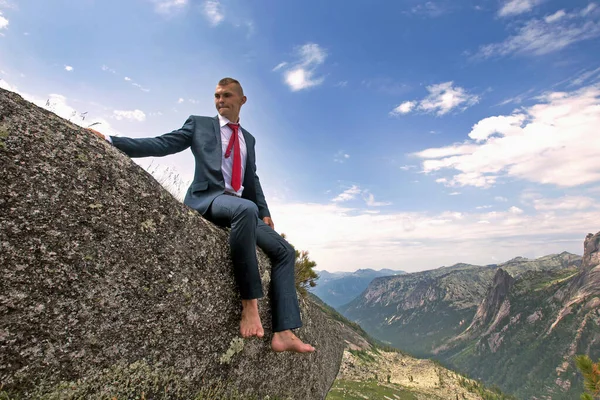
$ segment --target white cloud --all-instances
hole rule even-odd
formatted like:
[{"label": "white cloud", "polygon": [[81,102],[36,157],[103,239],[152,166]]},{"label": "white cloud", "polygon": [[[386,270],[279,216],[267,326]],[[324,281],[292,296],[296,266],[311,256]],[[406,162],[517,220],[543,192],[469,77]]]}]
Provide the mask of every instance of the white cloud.
[{"label": "white cloud", "polygon": [[281,69],[285,69],[283,73],[285,83],[289,86],[292,91],[297,91],[320,85],[324,82],[324,77],[315,77],[316,68],[324,63],[327,56],[327,52],[317,44],[313,43],[308,43],[296,49],[297,59],[293,64],[282,63],[277,66],[277,70]]},{"label": "white cloud", "polygon": [[341,150],[334,155],[334,162],[340,163],[344,163],[346,160],[350,158],[350,155]]},{"label": "white cloud", "polygon": [[558,51],[574,43],[600,36],[600,23],[597,12],[593,12],[596,7],[589,7],[583,10],[561,13],[562,10],[558,12],[541,19],[531,19],[518,28],[516,33],[502,42],[483,45],[479,49],[474,58],[488,58],[496,56],[506,56],[512,54],[535,55],[542,55]]},{"label": "white cloud", "polygon": [[410,9],[412,14],[428,16],[429,17],[437,17],[441,15],[446,11],[441,5],[431,1],[428,1],[422,4],[418,4]]},{"label": "white cloud", "polygon": [[449,193],[450,196],[454,196],[459,195],[462,193],[460,192],[454,191],[456,192],[453,192]]},{"label": "white cloud", "polygon": [[117,72],[113,69],[108,67],[109,66],[103,65],[102,65],[101,69],[106,72],[109,72],[114,74]]},{"label": "white cloud", "polygon": [[188,4],[188,0],[153,0],[155,7],[155,11],[159,13],[165,14],[169,14],[174,12],[180,10]]},{"label": "white cloud", "polygon": [[332,202],[342,202],[354,199],[358,195],[363,191],[358,187],[359,186],[353,185],[351,188],[347,189],[333,199],[332,198]]},{"label": "white cloud", "polygon": [[503,5],[497,14],[502,17],[511,16],[522,14],[531,11],[534,7],[542,2],[542,0],[505,0]]},{"label": "white cloud", "polygon": [[581,73],[575,78],[571,80],[568,86],[579,86],[588,83],[593,83],[600,80],[600,67],[593,70],[588,70]]},{"label": "white cloud", "polygon": [[514,214],[522,214],[525,212],[522,209],[515,206],[511,206],[508,211],[509,213]]},{"label": "white cloud", "polygon": [[0,29],[8,29],[9,21],[7,18],[3,17],[3,15],[1,11],[0,13]]},{"label": "white cloud", "polygon": [[557,21],[562,18],[566,16],[566,12],[564,10],[560,10],[551,15],[546,16],[544,19],[546,23],[552,23]]},{"label": "white cloud", "polygon": [[125,77],[124,80],[127,81],[131,81],[131,78],[127,77]]},{"label": "white cloud", "polygon": [[586,16],[591,13],[591,12],[597,8],[597,4],[595,3],[590,3],[585,9],[581,10],[579,14],[582,16]]},{"label": "white cloud", "polygon": [[501,196],[496,196],[494,199],[495,201],[500,202],[506,202],[509,200],[505,197]]},{"label": "white cloud", "polygon": [[394,114],[406,114],[412,111],[416,105],[418,103],[414,101],[405,101],[395,108],[392,112]]},{"label": "white cloud", "polygon": [[212,26],[216,26],[221,23],[224,19],[224,15],[222,7],[219,1],[208,0],[204,2],[203,8],[204,16],[208,19]]},{"label": "white cloud", "polygon": [[536,210],[543,211],[575,210],[580,210],[589,209],[597,203],[596,200],[590,197],[578,196],[564,196],[564,197],[553,199],[537,199],[533,201],[533,206]]},{"label": "white cloud", "polygon": [[282,62],[280,63],[276,66],[274,67],[272,71],[277,71],[282,68],[286,66],[289,63],[285,62]]},{"label": "white cloud", "polygon": [[65,70],[71,72],[69,71],[73,71],[73,67],[68,65],[65,65]]},{"label": "white cloud", "polygon": [[562,187],[572,187],[600,181],[600,137],[597,133],[597,128],[600,124],[600,85],[592,85],[570,93],[564,92],[548,93],[538,98],[541,102],[530,107],[517,110],[511,115],[485,118],[474,125],[469,135],[470,140],[458,146],[427,149],[415,154],[425,160],[423,164],[423,172],[427,173],[447,169],[457,171],[448,184],[452,186],[467,186],[488,187],[496,182],[497,178],[507,177]]},{"label": "white cloud", "polygon": [[183,98],[179,98],[177,102],[179,104],[183,103],[185,100]]},{"label": "white cloud", "polygon": [[457,156],[471,153],[478,148],[476,144],[459,144],[445,147],[441,148],[432,148],[428,149],[415,153],[415,155],[421,158],[425,158],[430,159],[440,158],[452,156]]},{"label": "white cloud", "polygon": [[583,239],[588,232],[597,232],[600,210],[597,206],[590,210],[566,213],[538,212],[529,215],[514,208],[494,213],[485,212],[459,213],[448,211],[439,213],[411,212],[370,213],[362,209],[347,207],[345,203],[337,202],[326,204],[303,204],[286,202],[271,204],[270,209],[276,220],[279,232],[285,232],[296,248],[309,250],[320,269],[335,270],[354,270],[358,268],[379,268],[383,265],[392,268],[414,271],[465,262],[485,265],[492,256],[504,261],[519,255],[531,257],[535,254],[545,254],[558,253],[565,250],[581,254]]},{"label": "white cloud", "polygon": [[488,209],[494,207],[491,205],[485,205],[481,206],[477,206],[476,209],[479,210],[484,209]]},{"label": "white cloud", "polygon": [[150,89],[145,88],[141,85],[137,83],[132,83],[133,86],[137,87],[141,90],[145,92],[149,92],[150,90]]},{"label": "white cloud", "polygon": [[365,193],[364,192],[363,197],[367,205],[368,206],[375,207],[384,206],[388,206],[392,204],[391,202],[379,202],[375,201],[374,195],[371,193]]},{"label": "white cloud", "polygon": [[118,110],[114,110],[113,114],[115,119],[120,120],[125,119],[134,120],[142,122],[145,121],[146,117],[145,113],[142,111],[137,109],[132,111]]},{"label": "white cloud", "polygon": [[479,101],[479,96],[467,93],[465,89],[457,86],[453,86],[453,81],[443,83],[427,86],[427,90],[430,94],[420,101],[406,101],[402,103],[391,112],[392,115],[405,114],[414,110],[418,110],[427,113],[431,113],[435,112],[439,117],[455,109],[463,110],[475,104]]}]

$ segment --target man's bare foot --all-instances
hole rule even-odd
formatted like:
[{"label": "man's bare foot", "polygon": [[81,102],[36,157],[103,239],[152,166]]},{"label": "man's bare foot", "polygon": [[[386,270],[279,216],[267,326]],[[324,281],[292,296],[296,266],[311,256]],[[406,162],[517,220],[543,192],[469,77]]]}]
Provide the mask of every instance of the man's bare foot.
[{"label": "man's bare foot", "polygon": [[243,338],[248,338],[254,336],[261,338],[264,336],[264,330],[262,326],[258,312],[258,303],[256,298],[251,300],[242,300],[242,315],[240,325],[240,333]]},{"label": "man's bare foot", "polygon": [[290,351],[300,353],[310,353],[315,351],[314,347],[308,344],[303,343],[291,330],[287,330],[279,332],[275,332],[271,343],[271,347],[273,351],[278,352]]}]

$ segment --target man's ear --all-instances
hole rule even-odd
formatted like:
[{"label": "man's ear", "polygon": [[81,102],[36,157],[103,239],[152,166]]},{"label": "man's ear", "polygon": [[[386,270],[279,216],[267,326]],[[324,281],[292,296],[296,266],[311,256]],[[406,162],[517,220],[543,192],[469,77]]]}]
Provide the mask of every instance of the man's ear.
[{"label": "man's ear", "polygon": [[247,97],[244,95],[242,98],[241,105],[244,105],[246,102],[247,101]]}]

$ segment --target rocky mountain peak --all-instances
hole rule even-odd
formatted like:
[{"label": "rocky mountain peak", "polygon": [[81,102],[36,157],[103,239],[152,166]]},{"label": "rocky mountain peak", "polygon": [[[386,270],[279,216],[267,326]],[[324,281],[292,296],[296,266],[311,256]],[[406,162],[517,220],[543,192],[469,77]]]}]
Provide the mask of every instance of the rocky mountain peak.
[{"label": "rocky mountain peak", "polygon": [[599,233],[593,234],[589,233],[586,237],[584,243],[583,268],[592,268],[600,264],[600,231]]},{"label": "rocky mountain peak", "polygon": [[466,329],[469,331],[479,327],[488,325],[494,319],[494,325],[501,320],[504,316],[508,315],[510,305],[507,300],[508,294],[515,281],[515,279],[507,272],[499,267],[493,278],[492,284],[488,290],[487,294],[484,300],[479,306],[470,326]]}]

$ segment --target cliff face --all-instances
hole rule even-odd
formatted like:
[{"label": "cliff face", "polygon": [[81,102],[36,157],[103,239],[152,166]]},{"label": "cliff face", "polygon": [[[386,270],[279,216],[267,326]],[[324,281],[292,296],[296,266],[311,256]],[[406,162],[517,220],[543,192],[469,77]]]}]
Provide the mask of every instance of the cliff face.
[{"label": "cliff face", "polygon": [[476,327],[488,324],[494,319],[499,322],[508,312],[510,308],[510,304],[507,300],[508,294],[514,283],[515,279],[501,268],[499,268],[496,273],[493,279],[492,285],[485,298],[478,308],[474,317],[466,332],[468,332]]},{"label": "cliff face", "polygon": [[[176,200],[139,166],[108,144],[76,126],[23,100],[20,96],[0,89],[0,322],[0,380],[4,390],[21,397],[36,397],[121,398],[143,394],[148,398],[190,398],[216,387],[259,396],[274,395],[280,398],[323,399],[339,370],[344,345],[337,326],[309,300],[300,301],[304,327],[297,331],[298,336],[314,345],[318,351],[310,355],[276,354],[270,350],[270,305],[267,297],[258,303],[266,332],[265,339],[242,340],[239,336],[240,303],[233,277],[226,231],[213,225]],[[261,276],[267,294],[271,264],[259,250]]]}]

